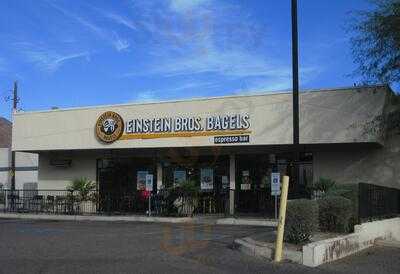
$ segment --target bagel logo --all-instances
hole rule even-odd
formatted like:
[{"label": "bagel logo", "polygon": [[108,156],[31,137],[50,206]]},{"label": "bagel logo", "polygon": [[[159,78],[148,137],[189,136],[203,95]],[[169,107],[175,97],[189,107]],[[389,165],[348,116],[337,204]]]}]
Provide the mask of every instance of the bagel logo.
[{"label": "bagel logo", "polygon": [[108,112],[103,113],[98,119],[96,123],[96,134],[99,140],[106,143],[111,143],[119,139],[123,133],[124,127],[124,123],[122,118],[118,113],[110,111],[106,111]]}]

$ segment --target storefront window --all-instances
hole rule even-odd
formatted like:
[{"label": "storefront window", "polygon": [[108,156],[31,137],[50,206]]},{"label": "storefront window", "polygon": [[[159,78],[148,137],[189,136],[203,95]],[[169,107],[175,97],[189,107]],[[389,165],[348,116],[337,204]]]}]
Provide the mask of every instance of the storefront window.
[{"label": "storefront window", "polygon": [[214,170],[211,168],[202,168],[200,174],[200,182],[201,190],[204,191],[212,191],[214,187]]},{"label": "storefront window", "polygon": [[175,170],[174,173],[174,177],[173,181],[174,183],[174,187],[180,186],[181,185],[187,181],[186,176],[186,170]]}]

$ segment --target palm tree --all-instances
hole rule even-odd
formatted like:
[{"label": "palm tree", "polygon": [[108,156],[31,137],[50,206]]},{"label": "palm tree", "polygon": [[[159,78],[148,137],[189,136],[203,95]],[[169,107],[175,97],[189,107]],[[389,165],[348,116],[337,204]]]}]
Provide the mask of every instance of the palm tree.
[{"label": "palm tree", "polygon": [[93,193],[91,193],[92,191],[96,189],[96,183],[92,181],[85,177],[81,177],[81,178],[74,179],[71,183],[67,188],[67,190],[73,192],[73,191],[77,191],[78,192],[80,201],[87,201],[92,200]]}]

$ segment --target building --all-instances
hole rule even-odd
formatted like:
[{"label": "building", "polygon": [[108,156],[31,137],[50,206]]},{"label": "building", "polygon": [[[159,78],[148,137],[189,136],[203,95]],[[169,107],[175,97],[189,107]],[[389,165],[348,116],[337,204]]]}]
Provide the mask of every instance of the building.
[{"label": "building", "polygon": [[[11,178],[10,174],[11,170],[11,139],[12,123],[4,118],[0,117],[0,190],[5,189],[11,189]],[[15,182],[16,188],[23,189],[37,187],[38,173],[38,155],[30,153],[18,152],[16,155],[16,173]]]},{"label": "building", "polygon": [[[276,172],[292,175],[292,93],[260,94],[162,102],[89,107],[30,112],[18,112],[14,114],[13,147],[15,151],[39,154],[39,168],[38,187],[42,189],[64,189],[74,178],[85,177],[96,182],[100,195],[111,194],[120,196],[133,194],[149,185],[153,186],[154,191],[179,184],[192,179],[202,190],[220,201],[225,201],[230,212],[257,212],[263,207],[269,207],[271,200],[271,173]],[[368,86],[303,92],[300,95],[300,137],[301,149],[299,181],[290,183],[290,197],[306,196],[307,188],[321,177],[329,178],[341,183],[369,182],[399,188],[399,140],[393,137],[388,141],[378,119],[386,113],[392,92],[388,86]],[[370,129],[377,125],[379,130]]]}]

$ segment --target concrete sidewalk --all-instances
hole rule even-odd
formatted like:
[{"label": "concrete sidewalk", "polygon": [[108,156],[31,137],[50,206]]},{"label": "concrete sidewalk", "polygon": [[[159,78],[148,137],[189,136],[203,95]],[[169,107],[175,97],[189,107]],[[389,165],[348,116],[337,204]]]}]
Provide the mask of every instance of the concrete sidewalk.
[{"label": "concrete sidewalk", "polygon": [[143,222],[166,223],[188,223],[199,224],[222,225],[260,226],[276,227],[278,223],[274,220],[270,220],[262,218],[227,218],[203,216],[189,217],[158,217],[138,215],[124,216],[110,216],[88,215],[59,215],[41,214],[19,213],[0,213],[0,219],[20,219],[43,220],[53,220],[76,221],[94,221],[117,222],[123,221],[124,222]]}]

